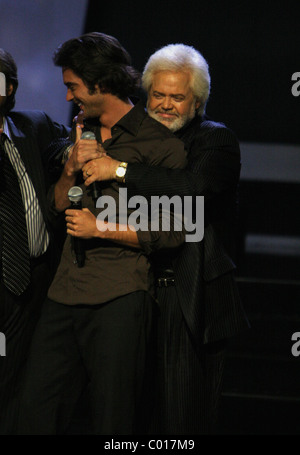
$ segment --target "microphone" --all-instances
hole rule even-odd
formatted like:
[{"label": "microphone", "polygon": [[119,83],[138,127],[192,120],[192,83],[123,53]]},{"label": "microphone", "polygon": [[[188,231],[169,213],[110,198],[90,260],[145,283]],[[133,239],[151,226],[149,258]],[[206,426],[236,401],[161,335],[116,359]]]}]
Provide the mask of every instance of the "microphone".
[{"label": "microphone", "polygon": [[[74,186],[69,189],[68,193],[68,197],[71,203],[71,208],[74,209],[81,210],[82,208],[82,202],[81,202],[83,195],[83,191],[81,187],[77,186]],[[72,236],[72,242],[76,258],[76,262],[78,267],[82,267],[84,266],[85,258],[85,252],[84,245],[82,239],[75,237]]]},{"label": "microphone", "polygon": [[[99,197],[101,196],[100,191],[101,190],[98,190],[97,182],[93,182],[90,186],[91,187],[91,191],[93,202],[94,200],[94,204],[96,207],[96,202]],[[90,131],[86,131],[82,133],[81,139],[90,140],[95,140],[96,138],[94,133]]]}]

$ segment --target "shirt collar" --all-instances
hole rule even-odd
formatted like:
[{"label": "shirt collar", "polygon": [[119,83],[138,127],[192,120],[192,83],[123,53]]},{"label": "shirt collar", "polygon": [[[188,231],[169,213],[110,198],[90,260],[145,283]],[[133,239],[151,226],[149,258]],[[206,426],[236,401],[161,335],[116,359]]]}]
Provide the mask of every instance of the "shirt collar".
[{"label": "shirt collar", "polygon": [[[140,126],[144,119],[147,115],[143,102],[134,97],[135,98],[130,98],[134,105],[133,108],[129,110],[129,112],[122,117],[112,128],[112,135],[119,127],[123,130],[127,130],[131,134],[137,136]],[[98,134],[99,126],[99,121],[97,117],[93,119],[88,119],[85,122],[84,120],[85,130],[92,130],[96,134],[96,138],[100,141],[99,132]]]},{"label": "shirt collar", "polygon": [[130,133],[137,136],[140,126],[147,114],[144,107],[143,102],[139,100],[130,111],[117,122],[115,126],[121,127],[122,129],[126,129]]},{"label": "shirt collar", "polygon": [[3,117],[3,132],[11,141],[11,137],[9,129],[7,119],[6,121],[6,117]]}]

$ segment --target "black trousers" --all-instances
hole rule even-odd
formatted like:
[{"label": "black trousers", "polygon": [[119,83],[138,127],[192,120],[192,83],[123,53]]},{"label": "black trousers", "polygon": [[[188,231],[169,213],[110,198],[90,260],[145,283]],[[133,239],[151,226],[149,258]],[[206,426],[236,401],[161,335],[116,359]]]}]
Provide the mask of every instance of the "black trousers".
[{"label": "black trousers", "polygon": [[85,387],[89,387],[91,411],[91,433],[112,435],[116,434],[133,434],[139,432],[141,417],[140,412],[144,411],[144,400],[148,395],[149,372],[153,371],[152,358],[154,317],[157,312],[156,303],[149,294],[143,291],[137,291],[101,305],[89,305],[69,306],[47,300],[43,306],[42,313],[33,340],[25,377],[21,405],[18,434],[62,434],[66,433],[78,400]]},{"label": "black trousers", "polygon": [[160,313],[158,328],[158,363],[156,411],[153,426],[153,433],[169,435],[184,435],[209,434],[213,433],[222,386],[226,341],[224,340],[203,346],[200,355],[197,355],[192,343],[188,329],[184,320],[174,286],[157,288]]},{"label": "black trousers", "polygon": [[6,340],[6,356],[0,357],[0,435],[6,435],[15,434],[18,409],[20,398],[20,387],[23,380],[24,368],[28,354],[33,332],[40,314],[41,303],[45,299],[50,282],[50,271],[45,255],[41,260],[33,263],[32,270],[31,283],[29,287],[21,297],[17,297],[7,290],[2,282],[0,282],[0,332],[4,333]]}]

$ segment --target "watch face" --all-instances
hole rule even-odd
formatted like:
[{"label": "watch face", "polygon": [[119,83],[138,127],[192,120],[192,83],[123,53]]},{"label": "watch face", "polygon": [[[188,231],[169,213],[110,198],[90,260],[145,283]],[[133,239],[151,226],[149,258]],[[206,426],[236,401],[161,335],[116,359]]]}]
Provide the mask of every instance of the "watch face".
[{"label": "watch face", "polygon": [[116,173],[118,177],[123,177],[125,174],[125,168],[121,167],[119,167],[116,172]]}]

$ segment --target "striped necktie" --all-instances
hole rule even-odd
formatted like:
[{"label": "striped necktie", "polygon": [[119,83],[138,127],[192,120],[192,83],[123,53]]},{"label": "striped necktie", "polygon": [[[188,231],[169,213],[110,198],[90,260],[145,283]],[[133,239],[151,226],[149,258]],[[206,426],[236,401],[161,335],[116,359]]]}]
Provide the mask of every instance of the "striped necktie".
[{"label": "striped necktie", "polygon": [[4,149],[3,133],[0,138],[0,178],[1,182],[0,189],[0,221],[3,233],[2,256],[2,276],[5,286],[12,292],[17,295],[21,295],[30,283],[30,264],[26,222],[24,208],[17,176],[15,171]]}]

